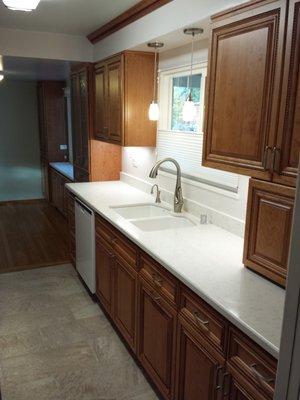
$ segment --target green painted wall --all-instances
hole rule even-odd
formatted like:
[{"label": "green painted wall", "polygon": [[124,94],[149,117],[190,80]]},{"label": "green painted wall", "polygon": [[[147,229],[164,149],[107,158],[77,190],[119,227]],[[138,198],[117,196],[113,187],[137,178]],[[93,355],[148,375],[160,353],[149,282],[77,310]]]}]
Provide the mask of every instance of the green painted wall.
[{"label": "green painted wall", "polygon": [[36,82],[28,81],[14,81],[6,79],[0,83],[0,201],[42,198],[39,140],[37,102]]}]

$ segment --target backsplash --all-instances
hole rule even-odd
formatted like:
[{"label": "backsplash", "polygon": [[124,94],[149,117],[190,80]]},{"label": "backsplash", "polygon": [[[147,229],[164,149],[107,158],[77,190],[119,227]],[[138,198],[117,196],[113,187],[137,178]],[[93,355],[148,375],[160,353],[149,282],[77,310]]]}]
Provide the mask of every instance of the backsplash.
[{"label": "backsplash", "polygon": [[[201,214],[207,214],[209,222],[221,227],[241,237],[244,237],[244,232],[249,178],[244,176],[239,176],[239,184],[238,193],[234,193],[182,178],[182,186],[184,201],[184,210],[190,213],[200,219]],[[157,179],[155,181],[148,177],[149,171],[156,161],[156,148],[149,148],[125,147],[123,153],[121,180],[145,192],[150,193],[151,187],[156,182],[162,192],[162,200],[172,205],[174,196],[175,176],[164,172],[159,172]]]}]

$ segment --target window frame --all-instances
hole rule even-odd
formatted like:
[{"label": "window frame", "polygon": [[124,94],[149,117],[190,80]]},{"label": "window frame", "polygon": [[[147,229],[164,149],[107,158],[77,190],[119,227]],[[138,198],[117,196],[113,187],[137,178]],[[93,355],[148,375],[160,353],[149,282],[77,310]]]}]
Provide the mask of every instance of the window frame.
[{"label": "window frame", "polygon": [[197,62],[193,67],[193,75],[201,74],[200,101],[200,120],[199,125],[200,129],[196,132],[175,130],[171,130],[172,110],[173,84],[173,78],[184,76],[188,76],[190,73],[190,65],[186,65],[178,67],[174,67],[162,70],[159,71],[159,94],[160,116],[158,126],[158,130],[162,130],[164,131],[185,133],[191,135],[195,135],[203,133],[204,115],[205,93],[205,88],[207,73],[207,69],[208,61]]}]

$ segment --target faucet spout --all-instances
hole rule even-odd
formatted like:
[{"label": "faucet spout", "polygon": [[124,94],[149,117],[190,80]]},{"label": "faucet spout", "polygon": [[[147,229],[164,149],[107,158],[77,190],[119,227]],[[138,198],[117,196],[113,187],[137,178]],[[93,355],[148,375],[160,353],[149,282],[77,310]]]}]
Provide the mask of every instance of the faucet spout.
[{"label": "faucet spout", "polygon": [[158,161],[152,168],[149,174],[149,177],[153,179],[157,177],[159,167],[164,163],[166,162],[170,162],[174,164],[176,168],[177,174],[176,185],[174,195],[174,212],[179,214],[182,210],[183,204],[184,203],[182,194],[181,181],[181,169],[179,164],[175,159],[171,158],[165,158],[165,159]]}]

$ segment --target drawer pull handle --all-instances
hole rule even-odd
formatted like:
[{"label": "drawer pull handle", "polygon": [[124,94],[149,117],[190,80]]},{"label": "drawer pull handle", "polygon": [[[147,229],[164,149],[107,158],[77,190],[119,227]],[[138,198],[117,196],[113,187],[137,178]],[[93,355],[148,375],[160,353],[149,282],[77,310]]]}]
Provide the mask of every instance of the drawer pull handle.
[{"label": "drawer pull handle", "polygon": [[203,320],[197,311],[195,311],[194,314],[195,319],[199,326],[205,330],[205,331],[209,331],[209,321]]},{"label": "drawer pull handle", "polygon": [[159,286],[162,286],[163,282],[163,279],[158,276],[157,275],[153,273],[152,275],[152,279],[155,284]]},{"label": "drawer pull handle", "polygon": [[265,377],[257,371],[257,364],[252,364],[251,367],[252,372],[255,377],[256,377],[260,384],[264,384],[267,383],[267,384],[271,383],[275,381],[275,378],[269,378]]},{"label": "drawer pull handle", "polygon": [[151,291],[151,294],[152,298],[156,301],[158,301],[162,298],[153,291]]}]

